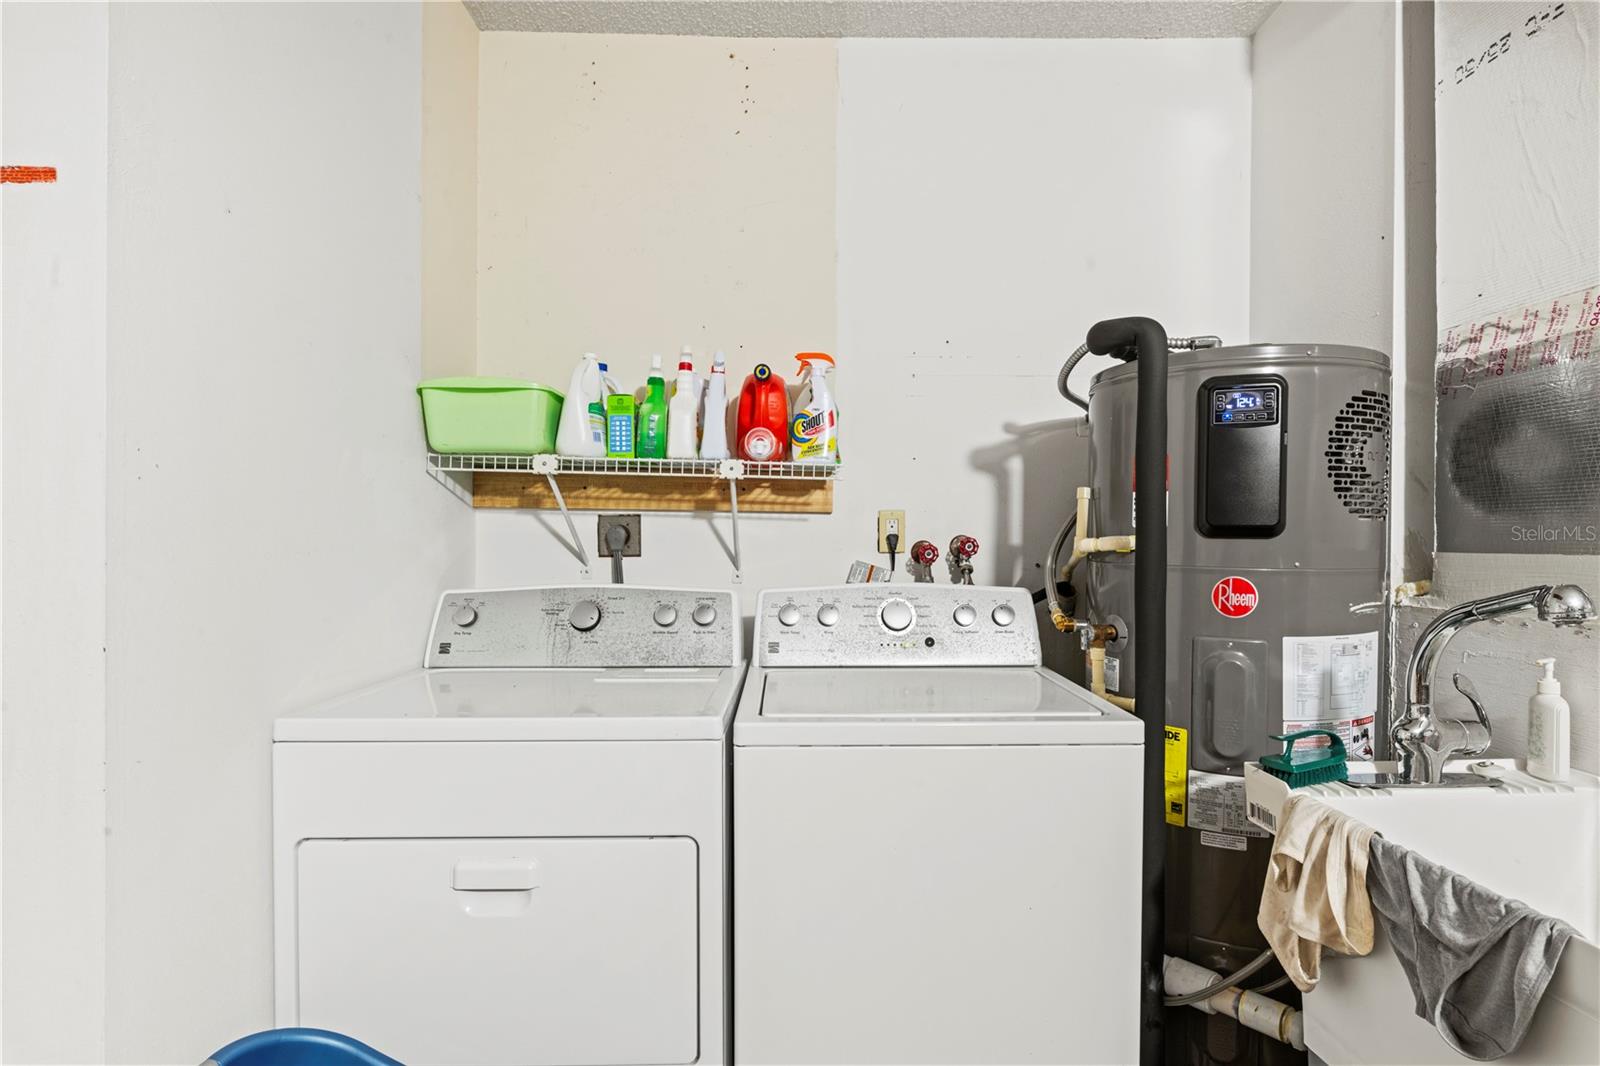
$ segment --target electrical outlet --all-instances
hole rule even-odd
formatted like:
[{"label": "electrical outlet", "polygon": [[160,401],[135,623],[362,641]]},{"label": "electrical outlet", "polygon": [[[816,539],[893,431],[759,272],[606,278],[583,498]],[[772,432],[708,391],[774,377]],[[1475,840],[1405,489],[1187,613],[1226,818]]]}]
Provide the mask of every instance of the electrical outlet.
[{"label": "electrical outlet", "polygon": [[904,554],[909,547],[906,531],[906,519],[904,510],[879,510],[878,515],[878,551],[883,554],[891,552],[887,537],[891,534],[898,535],[896,552]]},{"label": "electrical outlet", "polygon": [[641,516],[637,514],[601,515],[597,517],[597,544],[599,556],[603,559],[611,557],[612,551],[608,543],[608,533],[614,526],[621,526],[626,532],[626,540],[620,554],[624,557],[637,557],[641,555]]}]

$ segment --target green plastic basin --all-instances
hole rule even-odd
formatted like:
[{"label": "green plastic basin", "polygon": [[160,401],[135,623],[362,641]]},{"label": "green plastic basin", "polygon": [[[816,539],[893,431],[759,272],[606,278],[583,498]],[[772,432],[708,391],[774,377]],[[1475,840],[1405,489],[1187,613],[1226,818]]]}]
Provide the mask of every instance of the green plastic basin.
[{"label": "green plastic basin", "polygon": [[554,389],[525,380],[482,377],[457,377],[426,380],[417,386],[429,449],[444,454],[500,454],[523,455],[554,453],[563,395]]}]

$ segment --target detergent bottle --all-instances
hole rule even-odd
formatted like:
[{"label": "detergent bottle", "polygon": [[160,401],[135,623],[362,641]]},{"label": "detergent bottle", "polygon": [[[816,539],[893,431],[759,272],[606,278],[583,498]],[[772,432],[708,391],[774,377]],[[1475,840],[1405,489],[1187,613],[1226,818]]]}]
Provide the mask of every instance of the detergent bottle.
[{"label": "detergent bottle", "polygon": [[691,359],[687,347],[680,359],[673,393],[668,406],[667,441],[667,457],[673,459],[693,459],[698,457],[699,427],[699,414],[698,389]]},{"label": "detergent bottle", "polygon": [[830,373],[836,363],[830,355],[818,352],[798,353],[795,359],[799,360],[801,385],[789,423],[789,440],[793,461],[804,463],[837,463],[839,459],[838,434],[838,415],[830,383]]},{"label": "detergent bottle", "polygon": [[655,353],[652,357],[645,398],[638,406],[638,429],[636,437],[636,457],[658,459],[666,457],[669,414],[667,407],[665,383],[662,371],[662,357]]},{"label": "detergent bottle", "polygon": [[700,445],[701,459],[720,460],[729,458],[726,421],[727,406],[726,366],[723,351],[716,351],[705,388],[700,419],[702,430]]},{"label": "detergent bottle", "polygon": [[783,379],[774,373],[768,364],[762,363],[757,365],[745,381],[740,395],[736,436],[739,458],[753,461],[783,461],[787,458],[789,437],[787,396]]},{"label": "detergent bottle", "polygon": [[597,357],[594,353],[586,353],[573,372],[558,423],[556,449],[559,455],[579,457],[604,457],[606,453],[604,426],[604,384]]}]

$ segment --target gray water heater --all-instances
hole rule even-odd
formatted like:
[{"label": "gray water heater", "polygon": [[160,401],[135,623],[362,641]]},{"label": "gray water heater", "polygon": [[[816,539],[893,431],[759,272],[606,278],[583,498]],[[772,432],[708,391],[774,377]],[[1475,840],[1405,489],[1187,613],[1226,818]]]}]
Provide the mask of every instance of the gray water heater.
[{"label": "gray water heater", "polygon": [[[1169,372],[1167,693],[1132,692],[1139,637],[1134,621],[1134,555],[1092,555],[1078,578],[1081,618],[1116,625],[1117,639],[1107,646],[1107,689],[1137,700],[1166,699],[1167,951],[1227,974],[1265,947],[1255,923],[1269,842],[1247,822],[1241,774],[1244,763],[1276,749],[1268,735],[1312,727],[1339,731],[1353,757],[1370,757],[1380,724],[1390,413],[1388,356],[1348,346],[1272,344],[1173,352]],[[1133,532],[1137,364],[1129,362],[1097,374],[1089,390],[1091,528],[1079,535],[1114,535]],[[1169,1040],[1170,1062],[1303,1062],[1288,1047],[1255,1040],[1222,1015],[1172,1011],[1167,1024],[1187,1030],[1184,1038]],[[1139,505],[1162,498],[1146,490]]]}]

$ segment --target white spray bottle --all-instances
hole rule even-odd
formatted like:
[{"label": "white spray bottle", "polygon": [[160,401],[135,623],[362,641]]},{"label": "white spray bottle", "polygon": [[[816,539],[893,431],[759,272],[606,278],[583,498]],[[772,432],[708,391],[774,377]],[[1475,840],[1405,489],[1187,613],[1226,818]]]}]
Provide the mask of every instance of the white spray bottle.
[{"label": "white spray bottle", "polygon": [[700,445],[700,458],[710,460],[721,460],[729,458],[726,423],[727,417],[727,399],[726,370],[723,351],[716,351],[705,389],[700,420],[703,430]]},{"label": "white spray bottle", "polygon": [[806,352],[795,356],[801,365],[801,386],[790,415],[790,446],[793,461],[801,463],[835,463],[839,462],[838,413],[830,385],[829,373],[834,367],[834,359],[826,353]]}]

